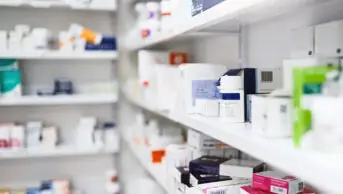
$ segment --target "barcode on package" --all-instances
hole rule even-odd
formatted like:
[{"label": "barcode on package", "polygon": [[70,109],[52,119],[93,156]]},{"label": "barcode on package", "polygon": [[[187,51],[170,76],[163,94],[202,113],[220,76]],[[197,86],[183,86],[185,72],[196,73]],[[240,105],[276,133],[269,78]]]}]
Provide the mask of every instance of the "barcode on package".
[{"label": "barcode on package", "polygon": [[207,194],[228,194],[227,191],[227,189],[212,189],[214,190],[210,190],[205,193]]},{"label": "barcode on package", "polygon": [[271,186],[271,191],[272,193],[281,194],[287,194],[287,189],[275,186]]}]

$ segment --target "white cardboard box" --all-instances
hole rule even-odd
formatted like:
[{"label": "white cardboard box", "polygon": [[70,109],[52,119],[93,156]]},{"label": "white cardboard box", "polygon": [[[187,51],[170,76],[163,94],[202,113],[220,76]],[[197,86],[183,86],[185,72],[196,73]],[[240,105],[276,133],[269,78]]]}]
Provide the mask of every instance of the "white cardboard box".
[{"label": "white cardboard box", "polygon": [[228,148],[229,146],[225,144],[220,141],[201,133],[191,129],[190,128],[187,132],[187,144],[192,147],[198,150],[207,150],[211,149]]},{"label": "white cardboard box", "polygon": [[252,129],[253,127],[254,131],[266,137],[282,138],[283,137],[291,137],[292,133],[292,102],[291,97],[287,96],[277,96],[267,95],[259,96],[256,95],[252,96],[251,115]]},{"label": "white cardboard box", "polygon": [[230,182],[225,182],[227,181],[222,182],[218,182],[202,184],[195,186],[197,187],[192,187],[187,190],[187,194],[215,194],[219,193],[234,194],[239,194],[240,190],[241,185],[242,186],[251,184],[251,180],[235,179],[234,179]]},{"label": "white cardboard box", "polygon": [[235,177],[252,179],[253,173],[258,172],[260,172],[264,170],[264,164],[261,162],[259,161],[249,160],[231,159],[225,162],[220,165],[220,169],[219,174],[221,175]]}]

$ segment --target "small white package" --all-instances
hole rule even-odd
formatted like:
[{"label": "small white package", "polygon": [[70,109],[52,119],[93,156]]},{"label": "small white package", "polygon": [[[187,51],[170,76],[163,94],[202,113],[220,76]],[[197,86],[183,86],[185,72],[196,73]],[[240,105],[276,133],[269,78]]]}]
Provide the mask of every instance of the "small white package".
[{"label": "small white package", "polygon": [[246,178],[251,179],[254,173],[261,172],[264,170],[264,164],[259,161],[249,160],[231,159],[221,164],[220,165],[219,175],[229,176],[231,177]]},{"label": "small white package", "polygon": [[202,150],[204,149],[206,150],[211,149],[228,148],[229,146],[225,144],[220,141],[208,136],[194,130],[190,129],[189,129],[187,133],[187,144],[192,147],[196,149]]}]

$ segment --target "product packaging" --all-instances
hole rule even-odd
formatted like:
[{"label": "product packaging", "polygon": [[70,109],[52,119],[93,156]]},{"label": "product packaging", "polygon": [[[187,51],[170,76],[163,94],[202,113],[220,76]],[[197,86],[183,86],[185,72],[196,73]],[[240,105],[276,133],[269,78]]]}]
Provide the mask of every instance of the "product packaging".
[{"label": "product packaging", "polygon": [[214,182],[210,183],[200,184],[194,187],[192,187],[187,190],[187,194],[201,194],[199,193],[206,194],[223,194],[221,193],[230,194],[239,194],[240,188],[242,186],[251,184],[251,180],[243,179],[233,179],[230,181]]},{"label": "product packaging", "polygon": [[90,43],[99,44],[101,41],[103,37],[102,35],[92,30],[86,28],[78,24],[71,24],[70,28],[69,29],[69,33],[71,36],[71,38],[75,38],[78,39],[80,38],[85,40]]},{"label": "product packaging", "polygon": [[41,143],[40,138],[41,138],[42,122],[36,121],[31,121],[27,123],[26,124],[26,146],[29,148],[33,147],[40,146]]},{"label": "product packaging", "polygon": [[118,132],[116,128],[116,124],[112,122],[108,122],[103,124],[104,134],[104,139],[105,145],[107,149],[115,149],[119,148],[119,136]]},{"label": "product packaging", "polygon": [[180,66],[182,74],[182,80],[181,84],[183,87],[182,91],[184,99],[187,114],[200,114],[204,116],[211,117],[218,117],[219,113],[219,104],[218,100],[219,92],[216,85],[218,78],[225,72],[227,68],[222,65],[210,64],[201,64],[192,63],[188,64],[184,64]]},{"label": "product packaging", "polygon": [[251,179],[254,173],[260,172],[264,171],[265,167],[265,165],[259,161],[249,160],[234,159],[230,159],[220,165],[220,169],[219,174],[222,175],[233,177],[243,178],[247,178]]},{"label": "product packaging", "polygon": [[279,194],[296,194],[303,190],[304,189],[304,185],[303,181],[292,176],[286,176],[280,173],[279,173],[272,171],[264,171],[266,172],[255,173],[253,176],[253,180],[252,187],[255,189],[259,189],[265,191],[274,193]]},{"label": "product packaging", "polygon": [[231,182],[232,178],[229,176],[224,176],[216,174],[204,174],[194,173],[190,173],[190,183],[192,186],[196,186],[201,184],[217,182]]},{"label": "product packaging", "polygon": [[96,123],[96,118],[94,117],[81,117],[79,120],[79,122],[76,131],[76,143],[79,149],[82,149],[92,147],[94,146],[93,134],[95,129]]},{"label": "product packaging", "polygon": [[99,44],[97,44],[86,42],[84,50],[85,49],[87,51],[97,51],[101,50],[108,51],[112,51],[117,49],[116,41],[116,37],[112,36],[103,36],[102,39]]},{"label": "product packaging", "polygon": [[191,129],[188,129],[187,132],[187,144],[192,147],[199,150],[207,150],[218,149],[229,148],[229,146],[228,145],[221,142],[220,141],[201,133]]},{"label": "product packaging", "polygon": [[[278,77],[281,77],[281,73],[280,69],[263,69],[249,68],[246,68],[242,69],[231,69],[229,70],[224,74],[221,76],[240,76],[243,85],[244,93],[244,99],[248,97],[246,96],[250,94],[265,93],[270,92],[279,87],[281,87],[281,79],[279,82]],[[247,120],[248,119],[248,115],[246,110],[247,106],[245,99],[244,101],[245,113],[245,120]],[[220,78],[217,82],[217,86],[220,86],[221,79]]]},{"label": "product packaging", "polygon": [[292,101],[290,96],[282,95],[278,95],[275,90],[272,94],[266,95],[254,95],[251,97],[252,101],[251,103],[252,112],[251,116],[252,126],[255,131],[265,137],[272,138],[286,138],[292,136]]},{"label": "product packaging", "polygon": [[24,131],[24,127],[20,125],[16,125],[11,128],[10,135],[10,145],[12,150],[15,150],[24,148],[24,138],[25,136]]},{"label": "product packaging", "polygon": [[6,150],[10,148],[10,133],[13,126],[14,128],[14,123],[0,123],[0,150]]},{"label": "product packaging", "polygon": [[225,76],[227,75],[220,77],[220,84],[218,87],[219,91],[220,89],[219,106],[219,115],[222,120],[226,122],[240,123],[245,121],[244,114],[245,110],[244,105],[245,103],[244,92],[242,84],[242,80],[240,76]]},{"label": "product packaging", "polygon": [[20,97],[22,94],[21,78],[21,74],[19,69],[17,60],[11,59],[1,59],[0,62],[0,88],[2,97]]},{"label": "product packaging", "polygon": [[171,183],[168,184],[173,186],[169,189],[168,189],[170,193],[185,193],[187,189],[191,186],[189,181],[190,179],[189,167],[177,167],[173,169],[173,174],[171,177]]},{"label": "product packaging", "polygon": [[[262,191],[264,190],[255,189],[251,186],[244,186],[240,188],[240,194],[273,194],[272,192]],[[314,194],[316,193],[310,190],[305,188],[304,190],[298,193],[299,194]]]},{"label": "product packaging", "polygon": [[190,186],[190,176],[189,167],[177,167],[175,168],[174,169],[174,175],[173,177],[179,182],[185,185]]},{"label": "product packaging", "polygon": [[229,160],[229,158],[225,158],[212,156],[203,156],[199,158],[191,161],[189,165],[190,169],[190,172],[196,174],[206,174],[219,175],[220,171],[220,165],[224,163]]},{"label": "product packaging", "polygon": [[43,146],[47,148],[52,148],[56,147],[57,141],[58,141],[57,134],[57,129],[54,127],[46,127],[42,129],[41,139],[42,145]]},{"label": "product packaging", "polygon": [[188,145],[182,144],[171,144],[166,147],[166,158],[165,156],[167,175],[167,187],[168,185],[169,189],[173,189],[176,185],[173,185],[173,177],[175,170],[176,167],[183,166],[188,166],[188,165],[192,158],[192,152]]},{"label": "product packaging", "polygon": [[177,101],[177,92],[179,91],[181,75],[181,72],[179,68],[168,64],[157,64],[156,67],[156,85],[157,95],[156,93],[157,105],[158,109],[163,111],[164,110],[169,111],[174,109],[176,105]]},{"label": "product packaging", "polygon": [[37,50],[45,50],[49,49],[49,45],[48,44],[50,36],[50,33],[48,29],[44,28],[33,28],[32,31],[32,36],[34,43],[34,49]]},{"label": "product packaging", "polygon": [[301,143],[302,137],[311,129],[312,119],[311,120],[312,114],[310,109],[312,102],[312,97],[316,95],[321,94],[323,85],[327,80],[327,73],[331,72],[338,69],[339,63],[338,59],[323,58],[321,59],[313,59],[296,61],[296,60],[290,62],[298,64],[302,62],[305,65],[293,67],[293,119],[293,137],[295,145],[299,147]]}]

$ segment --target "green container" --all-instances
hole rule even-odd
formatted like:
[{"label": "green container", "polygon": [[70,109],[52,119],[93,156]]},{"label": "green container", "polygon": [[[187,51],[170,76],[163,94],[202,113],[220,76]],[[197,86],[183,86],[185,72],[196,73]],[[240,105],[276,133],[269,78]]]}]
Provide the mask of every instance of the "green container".
[{"label": "green container", "polygon": [[316,95],[321,94],[323,85],[327,80],[326,75],[327,73],[338,69],[338,66],[333,66],[321,65],[323,66],[299,67],[294,67],[293,70],[293,139],[296,146],[299,147],[301,143],[302,138],[306,132],[312,129],[312,117],[311,110],[303,106],[304,104],[303,97],[309,95]]},{"label": "green container", "polygon": [[1,59],[0,62],[0,89],[1,95],[7,96],[8,95],[12,95],[14,96],[21,95],[21,74],[19,69],[18,66],[17,60],[13,59]]}]

